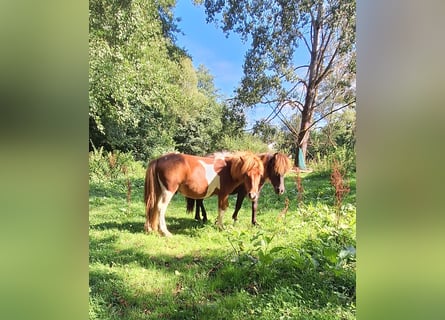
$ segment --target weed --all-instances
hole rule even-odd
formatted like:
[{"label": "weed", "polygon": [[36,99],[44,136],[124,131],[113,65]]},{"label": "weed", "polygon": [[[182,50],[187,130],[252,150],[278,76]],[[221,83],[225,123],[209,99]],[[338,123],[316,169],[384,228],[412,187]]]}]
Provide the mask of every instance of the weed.
[{"label": "weed", "polygon": [[279,221],[285,218],[287,211],[288,213],[289,208],[289,204],[290,202],[288,197],[286,197],[285,201],[285,205],[283,209],[278,216],[277,219]]},{"label": "weed", "polygon": [[331,179],[331,184],[334,188],[335,192],[335,205],[337,220],[337,225],[340,219],[342,206],[345,195],[349,193],[350,189],[344,181],[343,177],[344,175],[343,170],[337,161],[334,161],[332,170]]}]

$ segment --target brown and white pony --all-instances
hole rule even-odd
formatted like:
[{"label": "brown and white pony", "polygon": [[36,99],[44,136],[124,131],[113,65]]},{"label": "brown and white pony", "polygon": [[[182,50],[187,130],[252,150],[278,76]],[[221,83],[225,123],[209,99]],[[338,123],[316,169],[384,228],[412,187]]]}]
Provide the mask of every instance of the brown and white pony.
[{"label": "brown and white pony", "polygon": [[228,206],[228,196],[235,189],[242,184],[251,201],[255,201],[259,192],[260,181],[264,171],[263,163],[254,153],[217,154],[212,157],[201,157],[176,153],[170,153],[151,161],[148,166],[146,173],[144,193],[144,199],[146,206],[146,221],[144,227],[145,231],[160,231],[166,236],[172,235],[167,229],[165,218],[165,213],[170,200],[177,191],[189,198],[196,199],[203,199],[218,194],[218,214],[217,223],[221,228],[224,213]]},{"label": "brown and white pony", "polygon": [[[265,170],[260,182],[259,191],[260,192],[265,182],[270,181],[273,186],[276,193],[280,195],[284,193],[285,189],[284,180],[284,175],[291,169],[291,163],[288,157],[282,153],[268,154],[270,153],[263,153],[258,155],[263,163]],[[239,185],[231,194],[237,194],[237,199],[234,213],[233,213],[232,218],[236,221],[240,209],[247,192],[243,185]],[[207,222],[207,215],[203,204],[203,199],[196,200],[195,220],[200,220],[200,216],[199,211],[201,211],[203,217],[203,221]],[[257,224],[256,218],[259,194],[252,203],[252,224],[255,225]],[[187,198],[187,212],[192,212],[195,204],[195,199]]]}]

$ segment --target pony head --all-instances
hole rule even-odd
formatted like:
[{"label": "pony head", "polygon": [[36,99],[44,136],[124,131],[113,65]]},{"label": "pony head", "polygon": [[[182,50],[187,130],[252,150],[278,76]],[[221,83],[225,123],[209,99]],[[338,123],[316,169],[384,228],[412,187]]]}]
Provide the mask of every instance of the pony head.
[{"label": "pony head", "polygon": [[275,193],[280,195],[284,193],[285,189],[284,180],[284,176],[291,168],[291,162],[287,156],[281,153],[276,153],[271,156],[269,154],[269,159],[267,163],[266,173],[266,177],[270,180],[274,188]]},{"label": "pony head", "polygon": [[232,177],[236,180],[242,180],[244,184],[248,196],[251,201],[255,201],[259,194],[260,182],[262,177],[264,173],[264,166],[262,162],[259,157],[250,152],[236,153],[232,157],[231,173]]}]

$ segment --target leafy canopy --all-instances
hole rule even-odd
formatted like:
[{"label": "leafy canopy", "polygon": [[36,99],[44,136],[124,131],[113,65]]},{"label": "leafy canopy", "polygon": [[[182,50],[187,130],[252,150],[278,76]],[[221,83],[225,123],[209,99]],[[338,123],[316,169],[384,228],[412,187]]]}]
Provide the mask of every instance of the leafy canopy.
[{"label": "leafy canopy", "polygon": [[217,101],[217,92],[213,85],[213,78],[205,67],[194,69],[191,59],[186,52],[175,45],[175,34],[178,30],[172,11],[175,0],[133,0],[119,1],[105,0],[90,0],[89,5],[90,12],[89,23],[90,30],[89,37],[90,69],[89,75],[90,123],[90,142],[97,147],[103,146],[109,150],[132,151],[137,158],[145,160],[173,150],[198,154],[211,152],[217,142],[216,136],[222,131],[223,108]]}]

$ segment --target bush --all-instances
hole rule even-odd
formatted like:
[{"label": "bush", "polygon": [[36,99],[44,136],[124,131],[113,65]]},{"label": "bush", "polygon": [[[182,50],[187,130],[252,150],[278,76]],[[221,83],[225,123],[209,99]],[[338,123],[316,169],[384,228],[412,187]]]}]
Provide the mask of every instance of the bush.
[{"label": "bush", "polygon": [[89,154],[89,179],[93,182],[100,182],[109,181],[125,177],[138,171],[142,166],[141,164],[135,161],[131,152],[126,153],[118,151],[107,152],[103,150],[103,146],[97,149],[93,145],[93,150]]},{"label": "bush", "polygon": [[356,158],[355,149],[351,149],[344,146],[341,147],[334,147],[332,151],[328,154],[324,155],[318,152],[314,155],[312,159],[308,161],[308,166],[315,171],[320,172],[325,172],[330,171],[334,163],[337,162],[347,172],[356,172]]},{"label": "bush", "polygon": [[230,137],[226,136],[222,138],[221,145],[221,149],[231,151],[250,151],[255,153],[268,152],[268,146],[262,141],[257,137],[255,137],[249,134],[245,134],[239,137]]}]

